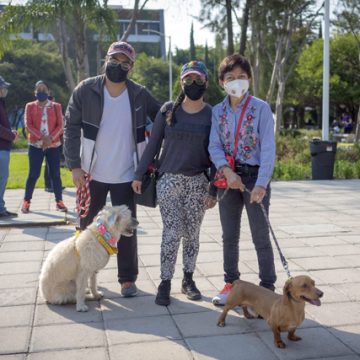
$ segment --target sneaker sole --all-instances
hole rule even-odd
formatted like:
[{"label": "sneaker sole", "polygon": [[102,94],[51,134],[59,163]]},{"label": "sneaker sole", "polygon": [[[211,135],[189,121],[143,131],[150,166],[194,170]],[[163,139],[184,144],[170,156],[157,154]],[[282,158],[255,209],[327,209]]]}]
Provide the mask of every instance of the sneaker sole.
[{"label": "sneaker sole", "polygon": [[166,306],[170,305],[170,300],[166,301],[160,301],[157,299],[155,299],[155,304],[162,306]]},{"label": "sneaker sole", "polygon": [[220,302],[220,300],[212,300],[213,305],[218,306],[224,306],[225,304]]},{"label": "sneaker sole", "polygon": [[128,294],[120,294],[123,296],[121,297],[128,298],[137,296],[138,292],[136,290],[136,292]]}]

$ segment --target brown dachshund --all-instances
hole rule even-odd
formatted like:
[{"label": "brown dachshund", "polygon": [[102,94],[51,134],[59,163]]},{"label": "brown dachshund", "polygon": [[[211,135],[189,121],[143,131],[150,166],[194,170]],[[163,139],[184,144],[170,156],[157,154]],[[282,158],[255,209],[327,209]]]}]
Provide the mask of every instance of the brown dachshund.
[{"label": "brown dachshund", "polygon": [[260,316],[266,320],[273,332],[275,345],[280,348],[284,348],[285,344],[281,339],[280,332],[288,331],[288,340],[297,341],[302,339],[295,335],[295,331],[305,318],[305,302],[319,306],[321,305],[320,299],[324,293],[315,287],[315,282],[308,276],[297,276],[287,281],[283,289],[283,295],[276,294],[270,290],[264,288],[245,281],[238,280],[234,282],[223,311],[218,320],[218,326],[225,327],[225,319],[229,310],[237,306],[242,306],[245,318],[253,318],[246,307],[252,307]]}]

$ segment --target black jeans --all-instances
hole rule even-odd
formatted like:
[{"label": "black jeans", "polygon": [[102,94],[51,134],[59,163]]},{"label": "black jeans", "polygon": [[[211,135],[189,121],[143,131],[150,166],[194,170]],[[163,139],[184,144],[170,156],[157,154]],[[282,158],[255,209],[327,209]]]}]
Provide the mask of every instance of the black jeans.
[{"label": "black jeans", "polygon": [[[276,280],[273,250],[271,245],[268,226],[259,204],[255,203],[250,204],[250,194],[239,190],[235,190],[229,189],[228,192],[219,204],[220,217],[223,234],[223,245],[224,277],[225,282],[231,283],[235,280],[239,279],[240,275],[238,264],[239,258],[239,243],[240,237],[241,217],[244,205],[248,216],[250,228],[258,259],[260,285],[272,289]],[[247,189],[252,190],[256,182],[257,174],[240,174],[241,178]],[[266,195],[262,201],[268,214],[269,212],[270,192],[270,186],[268,186]],[[221,196],[224,190],[219,188],[219,195]]]},{"label": "black jeans", "polygon": [[[136,217],[136,209],[131,182],[127,183],[113,184],[107,184],[92,180],[90,183],[90,188],[91,200],[89,212],[86,218],[80,219],[80,226],[81,230],[85,229],[93,220],[98,213],[105,205],[108,192],[110,192],[111,202],[113,206],[124,204],[128,206],[132,213],[132,217]],[[132,237],[121,236],[118,245],[117,264],[118,262],[118,280],[120,283],[129,282],[135,282],[137,278],[138,272],[137,236],[137,235],[136,236],[136,229]]]},{"label": "black jeans", "polygon": [[62,200],[62,184],[60,174],[60,147],[53,148],[49,148],[45,150],[29,145],[28,151],[29,163],[29,174],[26,182],[26,186],[24,199],[28,201],[32,199],[33,192],[37,181],[40,175],[42,163],[45,156],[49,169],[49,174],[53,185],[55,197],[56,201]]}]

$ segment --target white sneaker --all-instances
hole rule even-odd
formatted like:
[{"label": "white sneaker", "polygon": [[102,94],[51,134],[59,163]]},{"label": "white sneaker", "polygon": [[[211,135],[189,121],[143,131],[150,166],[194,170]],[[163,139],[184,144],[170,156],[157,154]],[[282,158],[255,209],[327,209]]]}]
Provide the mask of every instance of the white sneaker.
[{"label": "white sneaker", "polygon": [[232,284],[230,283],[226,283],[224,287],[220,292],[219,294],[214,297],[213,296],[212,303],[215,305],[225,305],[227,298],[232,288]]}]

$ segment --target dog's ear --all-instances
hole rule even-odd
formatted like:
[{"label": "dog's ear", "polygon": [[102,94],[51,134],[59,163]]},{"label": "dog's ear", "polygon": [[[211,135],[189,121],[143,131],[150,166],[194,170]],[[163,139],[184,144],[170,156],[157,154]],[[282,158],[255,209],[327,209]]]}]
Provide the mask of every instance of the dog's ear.
[{"label": "dog's ear", "polygon": [[292,286],[292,278],[289,278],[285,283],[283,290],[283,294],[286,296],[288,296],[290,293]]}]

